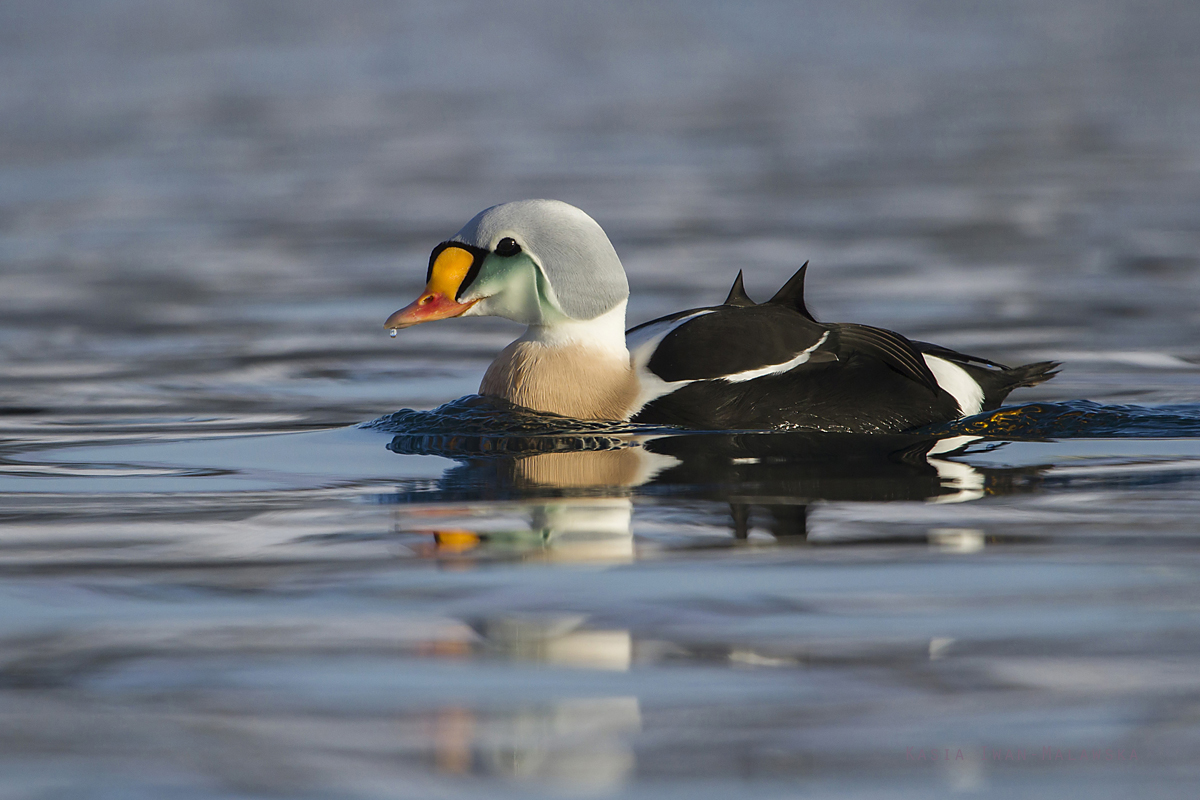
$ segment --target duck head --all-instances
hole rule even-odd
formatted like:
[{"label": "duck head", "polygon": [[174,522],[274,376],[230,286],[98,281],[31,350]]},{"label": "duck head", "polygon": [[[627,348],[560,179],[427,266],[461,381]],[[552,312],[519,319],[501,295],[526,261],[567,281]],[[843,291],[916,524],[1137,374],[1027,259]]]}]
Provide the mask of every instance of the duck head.
[{"label": "duck head", "polygon": [[474,217],[452,238],[435,247],[430,258],[425,290],[416,301],[391,315],[384,324],[388,328],[404,328],[424,322],[460,316],[501,316],[529,326],[551,327],[563,322],[592,320],[620,306],[628,297],[628,282],[618,256],[601,227],[582,210],[555,200],[527,200],[492,206]]}]

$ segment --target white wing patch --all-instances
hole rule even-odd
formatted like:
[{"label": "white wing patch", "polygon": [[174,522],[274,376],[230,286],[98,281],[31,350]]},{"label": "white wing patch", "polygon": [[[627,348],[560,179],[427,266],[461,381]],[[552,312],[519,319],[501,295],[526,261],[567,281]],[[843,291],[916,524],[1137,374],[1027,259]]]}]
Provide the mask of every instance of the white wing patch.
[{"label": "white wing patch", "polygon": [[705,309],[681,318],[664,320],[635,330],[628,334],[626,343],[635,365],[639,363],[645,365],[649,361],[658,345],[668,334],[689,321],[710,313],[714,313],[712,309]]},{"label": "white wing patch", "polygon": [[813,352],[825,342],[830,334],[827,330],[816,343],[789,360],[782,363],[744,371],[719,377],[718,379],[733,383],[749,381],[758,378],[785,373],[796,367],[809,361]]},{"label": "white wing patch", "polygon": [[639,392],[628,414],[629,418],[636,415],[645,405],[660,397],[675,391],[695,381],[685,380],[668,382],[649,370],[648,364],[658,346],[667,335],[679,327],[696,318],[714,312],[710,308],[678,319],[668,320],[636,330],[627,336],[627,346],[630,351],[631,365],[638,380]]},{"label": "white wing patch", "polygon": [[923,358],[941,388],[954,397],[958,404],[961,416],[969,416],[979,413],[982,409],[984,394],[979,384],[963,369],[950,361],[923,353]]}]

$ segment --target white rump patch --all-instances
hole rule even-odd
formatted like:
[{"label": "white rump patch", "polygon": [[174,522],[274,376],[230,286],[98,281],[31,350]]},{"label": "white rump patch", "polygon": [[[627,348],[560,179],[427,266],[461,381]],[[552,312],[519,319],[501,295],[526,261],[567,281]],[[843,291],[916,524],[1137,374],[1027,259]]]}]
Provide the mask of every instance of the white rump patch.
[{"label": "white rump patch", "polygon": [[957,401],[962,416],[969,416],[979,413],[982,409],[984,394],[978,383],[961,367],[945,359],[923,353],[923,358],[933,374],[938,385]]},{"label": "white rump patch", "polygon": [[789,360],[782,363],[744,371],[720,377],[719,379],[729,382],[743,382],[771,375],[776,375],[785,373],[796,367],[809,361],[813,352],[827,340],[829,333],[828,330],[816,343]]}]

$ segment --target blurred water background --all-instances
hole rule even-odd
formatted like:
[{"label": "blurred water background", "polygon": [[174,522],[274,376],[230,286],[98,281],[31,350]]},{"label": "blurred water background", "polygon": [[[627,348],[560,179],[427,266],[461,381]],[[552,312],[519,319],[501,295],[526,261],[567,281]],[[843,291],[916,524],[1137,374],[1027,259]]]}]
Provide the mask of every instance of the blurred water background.
[{"label": "blurred water background", "polygon": [[1045,436],[953,452],[929,440],[838,442],[746,437],[576,440],[518,458],[460,439],[423,442],[356,425],[404,407],[426,409],[475,391],[485,365],[519,330],[503,320],[459,320],[386,335],[381,321],[419,292],[429,250],[483,207],[510,199],[551,196],[583,207],[608,231],[631,276],[630,324],[721,299],[739,268],[760,300],[810,259],[808,299],[819,319],[869,323],[1008,363],[1062,359],[1062,375],[1011,400],[1169,406],[1194,419],[1200,384],[1200,6],[1189,2],[366,2],[9,1],[0,5],[0,798],[429,797],[523,796],[717,797],[1192,796],[1200,774],[1200,438],[1170,421],[1129,436]]}]

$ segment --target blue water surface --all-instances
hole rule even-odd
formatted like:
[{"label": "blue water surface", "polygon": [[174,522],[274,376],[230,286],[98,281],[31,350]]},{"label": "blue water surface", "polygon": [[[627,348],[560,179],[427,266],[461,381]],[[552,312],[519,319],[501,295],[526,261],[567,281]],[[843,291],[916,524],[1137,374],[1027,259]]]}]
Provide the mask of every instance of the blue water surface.
[{"label": "blue water surface", "polygon": [[[23,798],[666,798],[1191,797],[1200,781],[1200,313],[1200,15],[1192,2],[653,3],[465,2],[220,3],[8,0],[0,9],[0,797]],[[629,325],[722,300],[740,269],[752,298],[767,298],[807,259],[806,301],[819,320],[867,323],[1007,364],[1060,360],[1062,373],[988,415],[898,435],[862,437],[814,432],[684,431],[542,418],[475,397],[484,368],[521,328],[501,319],[448,320],[388,335],[382,321],[419,294],[432,248],[487,205],[527,197],[556,197],[584,208],[606,229],[630,276]]]}]

